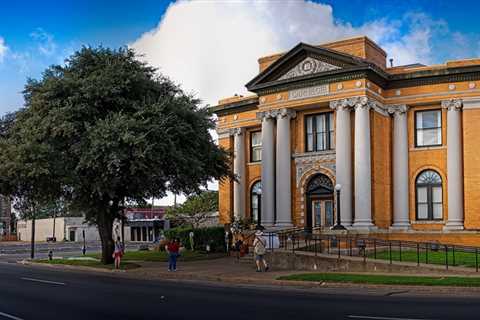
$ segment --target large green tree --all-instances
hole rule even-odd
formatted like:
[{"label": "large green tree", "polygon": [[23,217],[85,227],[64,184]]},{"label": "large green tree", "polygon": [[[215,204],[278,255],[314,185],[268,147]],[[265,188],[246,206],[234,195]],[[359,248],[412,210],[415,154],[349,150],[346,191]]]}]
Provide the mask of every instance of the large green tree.
[{"label": "large green tree", "polygon": [[[113,250],[112,227],[114,219],[120,217],[124,204],[154,197],[159,198],[165,196],[167,190],[186,193],[196,192],[211,179],[221,179],[230,173],[228,154],[214,143],[209,132],[215,125],[208,110],[199,107],[199,100],[183,92],[180,87],[165,77],[158,75],[157,70],[136,59],[134,51],[123,48],[117,50],[85,47],[71,56],[64,65],[53,66],[47,69],[40,80],[29,80],[24,91],[25,109],[18,113],[3,141],[6,151],[1,150],[0,179],[4,182],[20,173],[21,179],[11,179],[26,184],[29,191],[41,200],[50,198],[60,192],[62,196],[69,200],[71,207],[85,213],[88,221],[97,225],[102,243],[102,262],[111,264]],[[28,184],[28,176],[35,177],[33,185]]]}]

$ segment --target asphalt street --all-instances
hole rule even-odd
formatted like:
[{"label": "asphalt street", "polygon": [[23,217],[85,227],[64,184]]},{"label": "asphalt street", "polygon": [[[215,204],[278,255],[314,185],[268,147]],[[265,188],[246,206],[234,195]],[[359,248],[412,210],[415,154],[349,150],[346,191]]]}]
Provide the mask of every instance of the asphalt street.
[{"label": "asphalt street", "polygon": [[376,294],[348,293],[345,288],[340,292],[317,289],[306,290],[262,287],[237,287],[184,282],[137,280],[102,273],[82,273],[4,263],[0,263],[0,319],[119,319],[328,319],[372,319],[376,320],[457,319],[478,319],[480,312],[480,298],[453,297],[449,298],[428,296],[416,297],[412,296]]}]

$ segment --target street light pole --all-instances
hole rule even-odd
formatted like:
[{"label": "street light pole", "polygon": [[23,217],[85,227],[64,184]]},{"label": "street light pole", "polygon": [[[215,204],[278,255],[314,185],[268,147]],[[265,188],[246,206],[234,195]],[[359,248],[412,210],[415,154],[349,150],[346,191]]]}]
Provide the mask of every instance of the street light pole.
[{"label": "street light pole", "polygon": [[335,187],[335,188],[337,195],[337,224],[334,226],[333,226],[331,230],[346,230],[346,228],[342,225],[341,224],[341,214],[340,199],[340,195],[341,185],[339,184],[338,183]]}]

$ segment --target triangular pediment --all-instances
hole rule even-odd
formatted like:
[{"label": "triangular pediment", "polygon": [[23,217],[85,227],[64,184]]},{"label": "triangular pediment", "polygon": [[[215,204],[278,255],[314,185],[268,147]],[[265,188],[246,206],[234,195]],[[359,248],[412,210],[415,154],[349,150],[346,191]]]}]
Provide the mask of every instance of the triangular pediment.
[{"label": "triangular pediment", "polygon": [[366,61],[360,58],[321,47],[313,46],[302,43],[300,43],[269,66],[253,79],[246,85],[249,90],[254,91],[258,88],[280,83],[300,80],[313,77],[338,73],[358,67],[367,65]]},{"label": "triangular pediment", "polygon": [[312,57],[307,57],[292,68],[287,72],[281,76],[280,76],[278,80],[290,79],[301,76],[329,71],[341,69],[341,67],[316,59]]}]

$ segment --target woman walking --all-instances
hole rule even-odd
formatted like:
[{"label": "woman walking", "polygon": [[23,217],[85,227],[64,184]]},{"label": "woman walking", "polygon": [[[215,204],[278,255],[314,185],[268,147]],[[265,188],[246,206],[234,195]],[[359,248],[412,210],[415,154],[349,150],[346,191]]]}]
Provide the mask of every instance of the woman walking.
[{"label": "woman walking", "polygon": [[169,242],[165,248],[167,252],[169,264],[168,271],[176,271],[176,262],[179,255],[180,246],[180,242],[179,239],[174,239],[170,241]]},{"label": "woman walking", "polygon": [[117,237],[117,239],[115,242],[115,244],[113,256],[115,264],[115,269],[120,269],[121,259],[123,257],[124,251],[123,243],[120,241],[120,237]]}]

